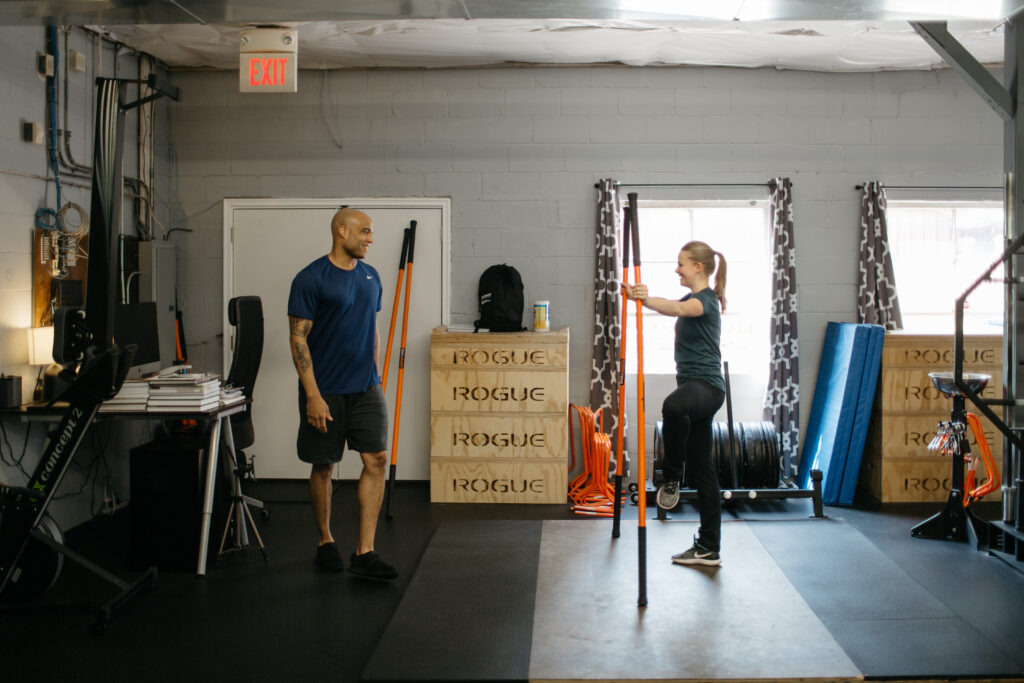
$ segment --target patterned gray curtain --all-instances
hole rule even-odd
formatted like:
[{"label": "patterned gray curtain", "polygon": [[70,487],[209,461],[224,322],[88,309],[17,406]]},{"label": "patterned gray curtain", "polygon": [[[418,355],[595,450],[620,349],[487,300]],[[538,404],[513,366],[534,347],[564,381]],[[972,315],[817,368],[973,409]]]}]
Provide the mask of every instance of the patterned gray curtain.
[{"label": "patterned gray curtain", "polygon": [[792,207],[792,184],[788,178],[776,178],[769,181],[773,264],[772,297],[772,317],[770,325],[771,356],[769,377],[764,404],[764,419],[773,422],[781,441],[782,468],[784,477],[795,475],[798,458],[800,415],[799,417],[799,386],[796,265]]},{"label": "patterned gray curtain", "polygon": [[887,330],[899,330],[903,327],[887,234],[886,201],[884,186],[880,182],[872,181],[864,184],[861,205],[861,230],[859,272],[860,278],[857,298],[859,322],[882,325]]},{"label": "patterned gray curtain", "polygon": [[619,275],[620,271],[618,238],[621,221],[621,215],[616,182],[612,179],[602,179],[598,184],[596,238],[596,260],[594,307],[595,312],[594,343],[591,378],[590,407],[598,417],[603,410],[605,432],[614,434],[617,428],[618,396],[618,384],[617,380],[621,332],[620,309],[621,305]]}]

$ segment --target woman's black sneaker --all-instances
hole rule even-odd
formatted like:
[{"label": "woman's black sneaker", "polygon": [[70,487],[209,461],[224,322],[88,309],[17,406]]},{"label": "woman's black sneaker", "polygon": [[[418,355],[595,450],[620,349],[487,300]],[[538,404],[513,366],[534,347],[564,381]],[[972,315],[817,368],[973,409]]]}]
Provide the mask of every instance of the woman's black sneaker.
[{"label": "woman's black sneaker", "polygon": [[344,571],[343,561],[334,542],[328,542],[318,547],[315,562],[320,569],[327,572],[340,572]]},{"label": "woman's black sneaker", "polygon": [[372,551],[359,555],[353,553],[350,559],[349,572],[362,578],[384,581],[388,581],[397,578],[398,574],[397,570],[392,566],[383,561],[377,553]]},{"label": "woman's black sneaker", "polygon": [[722,561],[718,552],[709,550],[703,547],[695,538],[693,546],[685,551],[672,556],[672,562],[676,564],[685,565],[695,565],[716,566],[720,565]]}]

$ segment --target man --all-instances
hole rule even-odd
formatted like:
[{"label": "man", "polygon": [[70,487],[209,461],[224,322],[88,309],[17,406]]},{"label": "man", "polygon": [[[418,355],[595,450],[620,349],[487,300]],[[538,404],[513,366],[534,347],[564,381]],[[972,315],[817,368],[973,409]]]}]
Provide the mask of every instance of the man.
[{"label": "man", "polygon": [[361,454],[363,469],[358,483],[359,521],[359,545],[349,560],[349,573],[369,579],[390,580],[397,577],[397,571],[374,552],[374,538],[384,490],[388,417],[377,366],[379,339],[375,317],[381,306],[382,285],[376,269],[362,262],[373,239],[373,224],[368,214],[342,207],[331,220],[332,250],[300,271],[292,282],[288,305],[291,353],[299,376],[299,403],[300,423],[297,441],[298,458],[311,464],[310,491],[315,522],[319,536],[315,563],[323,571],[340,572],[345,567],[330,530],[330,521],[333,467],[341,458],[345,445]]}]

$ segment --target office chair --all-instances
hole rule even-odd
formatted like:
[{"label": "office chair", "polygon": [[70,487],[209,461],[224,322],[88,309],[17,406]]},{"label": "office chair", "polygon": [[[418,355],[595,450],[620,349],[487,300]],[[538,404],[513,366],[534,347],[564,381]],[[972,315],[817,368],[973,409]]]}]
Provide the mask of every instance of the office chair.
[{"label": "office chair", "polygon": [[235,329],[232,363],[225,384],[240,388],[249,403],[248,410],[230,416],[227,433],[223,436],[232,458],[224,460],[230,471],[232,494],[230,509],[222,536],[218,553],[223,553],[228,532],[234,522],[234,545],[230,550],[237,550],[248,545],[246,522],[251,527],[263,556],[267,558],[266,550],[254,522],[249,507],[259,508],[265,517],[270,516],[262,502],[242,494],[241,481],[255,470],[252,459],[248,459],[242,449],[247,448],[255,442],[252,418],[253,392],[261,360],[264,338],[264,323],[261,299],[257,296],[241,296],[232,298],[228,303],[228,319]]}]

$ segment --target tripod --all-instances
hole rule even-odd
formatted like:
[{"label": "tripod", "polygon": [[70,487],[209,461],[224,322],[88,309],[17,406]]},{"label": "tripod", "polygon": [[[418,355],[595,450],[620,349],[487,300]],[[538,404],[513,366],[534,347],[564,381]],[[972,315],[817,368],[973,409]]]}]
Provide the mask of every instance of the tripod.
[{"label": "tripod", "polygon": [[[259,508],[266,519],[269,515],[262,502],[244,494],[241,488],[241,481],[245,475],[253,470],[253,466],[245,462],[244,454],[240,460],[235,448],[230,419],[224,421],[226,430],[224,438],[230,459],[225,458],[225,466],[228,470],[231,483],[231,501],[218,551],[218,556],[228,552],[237,551],[249,546],[248,527],[252,530],[265,562],[268,558],[264,544],[255,524],[249,506]],[[225,552],[225,544],[229,532],[233,527],[233,544]]]}]

